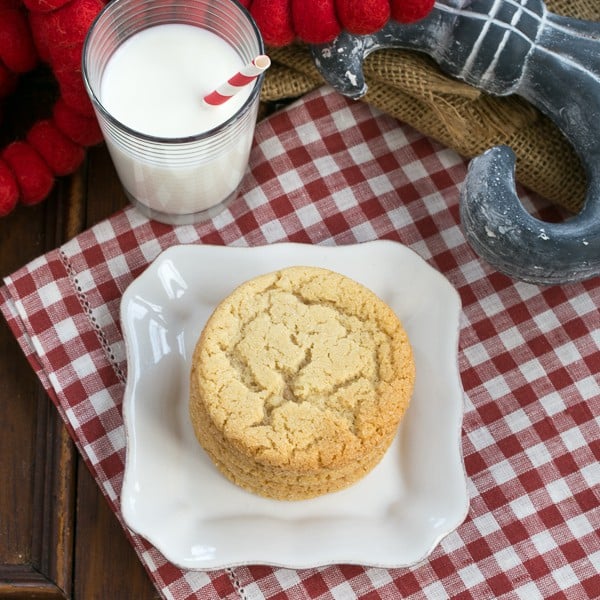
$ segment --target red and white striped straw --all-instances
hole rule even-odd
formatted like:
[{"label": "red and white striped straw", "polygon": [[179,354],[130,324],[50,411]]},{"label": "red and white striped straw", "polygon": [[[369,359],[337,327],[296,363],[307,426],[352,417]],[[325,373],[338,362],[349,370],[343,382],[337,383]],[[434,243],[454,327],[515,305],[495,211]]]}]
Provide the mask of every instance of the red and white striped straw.
[{"label": "red and white striped straw", "polygon": [[203,98],[204,102],[211,106],[217,106],[222,104],[240,91],[248,84],[252,82],[270,66],[271,62],[269,57],[265,55],[259,55],[228,80],[212,92]]}]

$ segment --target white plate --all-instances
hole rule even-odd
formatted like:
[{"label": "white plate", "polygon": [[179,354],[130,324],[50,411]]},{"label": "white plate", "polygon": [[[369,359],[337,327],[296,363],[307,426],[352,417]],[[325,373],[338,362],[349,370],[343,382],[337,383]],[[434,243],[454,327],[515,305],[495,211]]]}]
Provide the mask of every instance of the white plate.
[{"label": "white plate", "polygon": [[[285,243],[249,248],[196,245],[172,247],[164,252],[126,291],[121,302],[121,320],[127,349],[128,373],[123,409],[127,439],[127,455],[121,501],[123,516],[129,528],[147,539],[173,563],[185,569],[211,569],[250,563],[301,568],[340,563],[387,567],[407,566],[426,558],[442,538],[464,521],[469,505],[461,447],[463,392],[457,364],[460,300],[450,283],[410,249],[392,241],[376,241],[355,245],[332,247]],[[380,464],[365,478],[348,489],[311,500],[290,502],[264,499],[240,489],[220,475],[196,441],[188,417],[188,381],[191,356],[196,340],[215,305],[246,279],[290,265],[321,266],[345,274],[369,287],[391,306],[403,322],[413,346],[417,372],[414,396],[394,442]]]}]

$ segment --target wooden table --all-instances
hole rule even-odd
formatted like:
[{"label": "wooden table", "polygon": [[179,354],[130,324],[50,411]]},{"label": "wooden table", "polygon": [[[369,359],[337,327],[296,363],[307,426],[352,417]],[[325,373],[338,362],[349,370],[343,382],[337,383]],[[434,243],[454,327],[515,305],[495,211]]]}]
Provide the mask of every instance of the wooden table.
[{"label": "wooden table", "polygon": [[[159,597],[133,550],[70,439],[57,413],[19,347],[4,319],[0,317],[0,470],[0,597],[105,599],[132,598],[139,600]],[[35,207],[20,206],[8,216],[0,219],[0,275],[4,277],[36,257],[55,247],[124,206],[126,202],[104,145],[89,150],[86,162],[74,176],[58,180],[51,197]]]}]

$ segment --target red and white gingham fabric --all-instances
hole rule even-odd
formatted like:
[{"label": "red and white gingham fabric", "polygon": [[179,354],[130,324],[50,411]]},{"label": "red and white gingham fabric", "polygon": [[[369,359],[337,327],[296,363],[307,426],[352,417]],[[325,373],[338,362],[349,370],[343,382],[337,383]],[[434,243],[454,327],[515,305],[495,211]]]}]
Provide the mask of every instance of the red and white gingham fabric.
[{"label": "red and white gingham fabric", "polygon": [[175,228],[148,221],[130,207],[7,277],[1,290],[3,314],[60,413],[105,496],[118,517],[126,445],[121,410],[127,365],[118,317],[119,299],[127,286],[164,248],[179,243],[249,246],[284,241],[334,245],[392,238],[410,247],[448,278],[459,292],[463,303],[459,359],[466,399],[462,442],[472,504],[465,523],[443,540],[427,560],[411,568],[390,570],[340,565],[304,570],[251,566],[205,572],[184,572],[166,561],[156,549],[134,534],[129,537],[164,598],[293,599],[416,598],[581,600],[600,596],[600,278],[574,285],[543,288],[510,280],[483,263],[467,245],[459,224],[458,197],[467,164],[457,154],[366,105],[348,100],[324,87],[259,124],[248,177],[239,200],[210,223]]}]

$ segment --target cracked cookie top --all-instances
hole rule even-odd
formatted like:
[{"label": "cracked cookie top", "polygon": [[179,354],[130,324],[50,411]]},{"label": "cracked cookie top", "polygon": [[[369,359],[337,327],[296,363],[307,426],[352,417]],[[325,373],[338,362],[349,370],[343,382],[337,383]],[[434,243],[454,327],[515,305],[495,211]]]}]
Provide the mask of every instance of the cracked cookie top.
[{"label": "cracked cookie top", "polygon": [[408,404],[414,383],[414,363],[408,338],[398,318],[389,306],[366,287],[341,274],[317,267],[291,267],[255,278],[243,284],[219,304],[205,326],[194,352],[192,371],[197,393],[190,398],[191,419],[210,419],[212,429],[220,434],[221,443],[229,444],[263,464],[300,470],[336,467],[389,443]]}]

